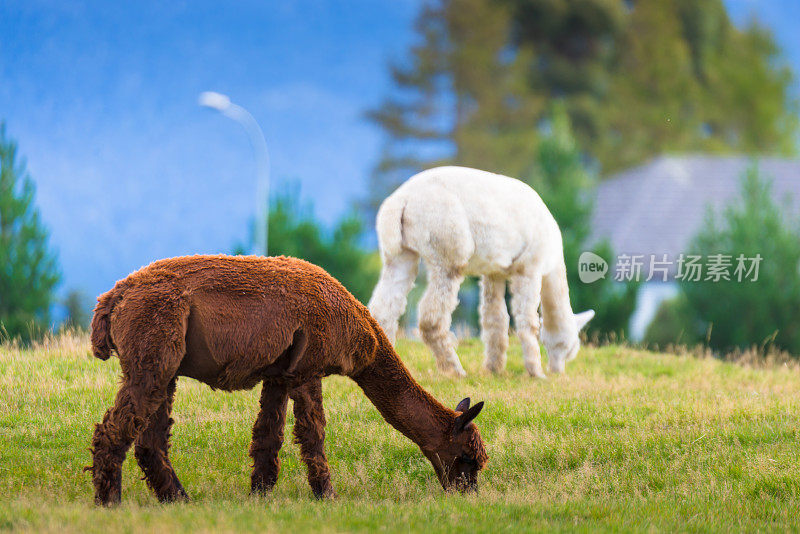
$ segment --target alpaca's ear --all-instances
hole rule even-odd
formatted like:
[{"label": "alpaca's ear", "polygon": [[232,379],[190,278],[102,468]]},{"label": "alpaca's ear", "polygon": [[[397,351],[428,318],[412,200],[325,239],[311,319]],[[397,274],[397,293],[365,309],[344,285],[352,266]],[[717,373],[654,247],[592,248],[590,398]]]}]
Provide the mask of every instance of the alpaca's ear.
[{"label": "alpaca's ear", "polygon": [[464,430],[470,422],[476,418],[483,408],[484,402],[482,401],[468,409],[457,417],[455,421],[454,430],[456,433]]},{"label": "alpaca's ear", "polygon": [[471,400],[468,396],[461,401],[460,401],[455,409],[455,411],[461,412],[465,412],[469,409]]},{"label": "alpaca's ear", "polygon": [[590,309],[590,310],[585,311],[574,315],[574,317],[577,328],[579,331],[584,328],[587,323],[595,316],[595,311]]}]

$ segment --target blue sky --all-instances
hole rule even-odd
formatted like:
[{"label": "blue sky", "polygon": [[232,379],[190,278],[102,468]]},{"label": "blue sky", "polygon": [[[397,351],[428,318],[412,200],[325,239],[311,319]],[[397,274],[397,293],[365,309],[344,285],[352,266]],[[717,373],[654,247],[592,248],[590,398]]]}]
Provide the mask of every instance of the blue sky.
[{"label": "blue sky", "polygon": [[[133,270],[161,257],[192,253],[228,252],[245,237],[253,214],[255,183],[253,157],[244,132],[235,122],[196,106],[197,93],[207,89],[223,92],[251,111],[263,128],[271,152],[274,189],[300,182],[303,196],[314,202],[318,215],[332,222],[363,194],[366,179],[381,150],[380,132],[362,118],[364,110],[376,105],[390,88],[386,60],[401,58],[413,39],[412,25],[420,0],[309,0],[217,2],[201,1],[135,2],[0,0],[0,117],[6,120],[8,133],[17,140],[38,188],[37,201],[57,249],[64,274],[61,292],[77,287],[93,297]],[[736,22],[746,21],[753,13],[774,31],[795,70],[800,72],[800,37],[796,32],[800,3],[795,0],[726,0]]]}]

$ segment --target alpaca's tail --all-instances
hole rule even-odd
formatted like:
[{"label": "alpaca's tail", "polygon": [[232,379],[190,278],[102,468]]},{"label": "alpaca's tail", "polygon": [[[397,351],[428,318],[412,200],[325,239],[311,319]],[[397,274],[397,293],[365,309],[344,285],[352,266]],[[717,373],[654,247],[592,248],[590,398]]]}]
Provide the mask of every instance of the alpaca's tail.
[{"label": "alpaca's tail", "polygon": [[384,257],[390,257],[399,255],[402,251],[403,247],[403,233],[404,215],[406,204],[406,199],[390,196],[381,205],[377,214],[376,221],[376,228],[381,252]]},{"label": "alpaca's tail", "polygon": [[123,289],[116,285],[114,288],[98,297],[98,302],[95,308],[91,326],[91,342],[93,355],[97,358],[106,361],[111,355],[111,351],[115,349],[111,336],[110,327],[110,317],[114,307],[122,297]]}]

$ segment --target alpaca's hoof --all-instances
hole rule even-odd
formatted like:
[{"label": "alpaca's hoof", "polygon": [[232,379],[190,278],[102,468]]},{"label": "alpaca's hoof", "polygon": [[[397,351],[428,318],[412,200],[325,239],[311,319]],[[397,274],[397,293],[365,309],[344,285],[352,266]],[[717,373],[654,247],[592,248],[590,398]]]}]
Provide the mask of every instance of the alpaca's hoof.
[{"label": "alpaca's hoof", "polygon": [[545,375],[541,366],[533,364],[526,363],[525,368],[529,375],[534,378],[543,379],[547,379],[546,375]]},{"label": "alpaca's hoof", "polygon": [[335,500],[339,497],[335,490],[331,486],[322,490],[314,490],[314,497],[318,500]]},{"label": "alpaca's hoof", "polygon": [[462,368],[452,368],[444,372],[447,374],[447,375],[458,379],[465,378],[467,375],[466,371]]},{"label": "alpaca's hoof", "polygon": [[[96,474],[94,478],[95,492],[94,501],[96,505],[108,507],[118,505],[121,501],[121,490],[122,488],[121,471],[108,477],[102,477]],[[95,473],[101,472],[96,469]]]},{"label": "alpaca's hoof", "polygon": [[277,477],[271,476],[263,476],[259,474],[254,474],[251,478],[251,484],[250,495],[254,496],[263,497],[270,494],[277,480]]},{"label": "alpaca's hoof", "polygon": [[121,496],[119,492],[112,492],[108,493],[97,493],[95,496],[94,501],[97,506],[112,507],[118,505],[121,501]]},{"label": "alpaca's hoof", "polygon": [[179,503],[186,503],[190,501],[190,499],[188,495],[182,487],[179,487],[177,490],[163,495],[159,496],[159,501],[164,504]]},{"label": "alpaca's hoof", "polygon": [[501,365],[485,363],[483,367],[485,371],[496,375],[504,373],[504,365]]},{"label": "alpaca's hoof", "polygon": [[455,378],[464,378],[468,374],[461,365],[457,358],[455,361],[448,359],[446,360],[440,360],[436,362],[436,365],[442,373],[450,377]]},{"label": "alpaca's hoof", "polygon": [[458,378],[463,378],[467,376],[466,372],[460,364],[461,363],[454,363],[447,362],[443,364],[437,362],[437,366],[440,372],[449,377]]}]

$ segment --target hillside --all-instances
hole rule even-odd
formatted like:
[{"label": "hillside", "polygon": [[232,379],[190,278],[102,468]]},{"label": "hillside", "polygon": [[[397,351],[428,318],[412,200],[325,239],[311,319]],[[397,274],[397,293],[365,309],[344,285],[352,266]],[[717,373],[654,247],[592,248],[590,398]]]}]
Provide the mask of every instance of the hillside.
[{"label": "hillside", "polygon": [[427,348],[416,342],[400,341],[399,352],[423,385],[450,407],[467,395],[488,405],[477,420],[491,456],[476,496],[443,495],[430,466],[414,445],[386,424],[352,381],[337,376],[324,380],[328,424],[326,448],[339,501],[319,503],[312,499],[297,446],[287,441],[281,455],[282,473],[273,495],[268,500],[248,497],[250,461],[247,452],[258,403],[258,392],[221,393],[186,378],[179,381],[174,417],[172,461],[193,502],[187,505],[160,506],[147,490],[131,453],[123,469],[123,505],[113,510],[94,509],[90,476],[81,469],[90,462],[88,448],[93,427],[113,400],[118,370],[116,359],[103,363],[88,356],[87,340],[62,338],[30,351],[0,346],[0,528],[70,531],[192,530],[327,531],[489,531],[606,529],[707,530],[800,529],[800,478],[798,418],[800,411],[800,371],[782,365],[760,370],[710,359],[641,352],[622,347],[585,348],[565,375],[538,382],[524,375],[518,343],[512,343],[507,374],[499,378],[480,373],[481,344],[477,341],[462,342],[459,352],[470,377],[460,382],[438,376]]}]

